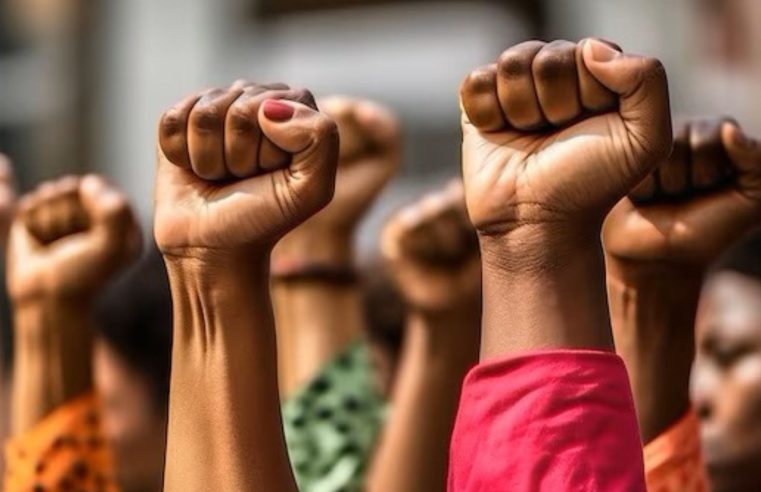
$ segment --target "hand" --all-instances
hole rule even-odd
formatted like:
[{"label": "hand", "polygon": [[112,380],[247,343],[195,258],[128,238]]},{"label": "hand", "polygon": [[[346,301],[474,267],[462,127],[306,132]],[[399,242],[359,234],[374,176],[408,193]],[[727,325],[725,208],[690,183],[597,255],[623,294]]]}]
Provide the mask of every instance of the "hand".
[{"label": "hand", "polygon": [[16,188],[15,177],[10,160],[0,153],[0,248],[4,249],[6,245],[11,222],[15,213],[17,195],[16,194]]},{"label": "hand", "polygon": [[282,84],[264,85],[236,81],[230,88],[212,90],[187,98],[163,115],[160,121],[155,216],[155,234],[159,247],[165,255],[184,256],[252,248],[267,252],[281,236],[325,206],[332,198],[339,146],[337,127],[331,119],[318,111],[310,92],[292,89]]},{"label": "hand", "polygon": [[353,235],[358,223],[399,167],[401,142],[398,122],[389,110],[371,101],[338,96],[333,96],[318,102],[321,110],[336,121],[340,137],[340,147],[334,197],[330,204],[290,233],[278,245],[274,253],[282,257],[297,256],[299,260],[305,260],[339,263],[351,262],[350,252]]},{"label": "hand", "polygon": [[403,209],[390,219],[383,230],[381,250],[407,303],[413,308],[429,312],[441,312],[480,304],[481,282],[481,268],[477,237],[467,215],[462,184],[459,180],[451,183],[442,191],[430,194],[418,202]]},{"label": "hand", "polygon": [[677,133],[671,155],[626,198],[620,201],[606,219],[603,231],[605,249],[609,259],[621,267],[661,262],[684,266],[694,266],[701,270],[736,239],[761,219],[761,144],[745,136],[737,124],[730,120],[716,119],[690,122]]},{"label": "hand", "polygon": [[[467,205],[471,220],[482,236],[500,238],[527,225],[550,231],[548,236],[563,241],[570,235],[582,233],[596,241],[600,223],[610,208],[648,173],[654,164],[669,154],[671,132],[667,84],[664,70],[657,60],[622,53],[612,44],[588,38],[577,45],[563,40],[547,44],[537,41],[522,43],[504,52],[497,63],[476,70],[467,77],[461,89],[464,177]],[[533,250],[534,244],[524,244],[522,251],[535,255],[543,253]]]},{"label": "hand", "polygon": [[140,232],[125,196],[98,176],[88,175],[81,178],[70,176],[42,184],[34,191],[21,198],[17,215],[11,227],[8,262],[8,284],[10,294],[16,304],[41,296],[51,296],[57,299],[91,295],[101,287],[111,275],[137,256],[141,246]]}]

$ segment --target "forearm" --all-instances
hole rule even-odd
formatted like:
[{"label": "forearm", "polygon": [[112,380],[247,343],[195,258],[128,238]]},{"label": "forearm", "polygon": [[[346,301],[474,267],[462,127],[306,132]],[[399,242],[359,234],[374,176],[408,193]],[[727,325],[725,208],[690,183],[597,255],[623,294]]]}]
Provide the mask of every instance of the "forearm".
[{"label": "forearm", "polygon": [[459,400],[462,381],[466,373],[478,360],[480,307],[477,303],[461,311],[436,316],[413,313],[408,319],[398,379],[393,396],[391,418],[384,431],[368,481],[368,491],[393,491],[446,490],[446,484],[449,444]]},{"label": "forearm", "polygon": [[11,431],[14,436],[28,430],[58,406],[86,391],[92,387],[91,347],[92,343],[92,322],[89,304],[72,302],[64,300],[42,300],[38,301],[28,301],[15,307],[14,320],[16,336],[12,391],[12,412]]},{"label": "forearm", "polygon": [[284,441],[278,396],[276,344],[268,281],[268,259],[242,255],[218,260],[212,264],[203,260],[167,258],[174,308],[174,334],[165,484],[166,491],[234,490],[239,491],[296,490]]},{"label": "forearm", "polygon": [[624,265],[614,260],[608,260],[608,282],[609,302],[617,352],[621,355],[626,364],[633,390],[643,441],[647,444],[683,416],[689,407],[689,380],[694,351],[694,324],[702,277],[702,268],[661,263],[645,265]]},{"label": "forearm", "polygon": [[[508,240],[482,237],[483,285],[484,306],[482,328],[481,360],[528,351],[552,348],[577,348],[613,350],[613,345],[605,289],[605,271],[599,239],[592,237],[586,241],[569,243],[558,246],[553,245],[559,238],[548,238],[546,249],[555,249],[557,253],[552,261],[514,258],[527,253],[519,236]],[[546,251],[541,251],[537,255],[547,255]]]},{"label": "forearm", "polygon": [[[279,369],[282,395],[288,396],[317,375],[321,369],[364,332],[364,321],[361,293],[357,284],[343,279],[322,278],[318,275],[311,278],[279,278],[275,277],[272,290],[277,322]],[[278,246],[278,254],[275,258],[276,269],[290,258],[297,258],[306,265],[324,265],[351,269],[353,264],[353,250],[350,237],[340,239],[314,238],[306,243],[296,243],[297,239],[291,239]]]}]

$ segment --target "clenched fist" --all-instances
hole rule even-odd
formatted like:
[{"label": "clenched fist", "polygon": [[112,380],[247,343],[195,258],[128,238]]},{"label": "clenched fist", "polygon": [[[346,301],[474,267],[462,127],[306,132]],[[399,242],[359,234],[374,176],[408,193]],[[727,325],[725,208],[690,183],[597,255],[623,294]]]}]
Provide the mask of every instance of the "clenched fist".
[{"label": "clenched fist", "polygon": [[702,267],[708,264],[736,239],[761,219],[761,144],[745,136],[737,123],[726,119],[692,121],[686,124],[677,132],[672,153],[625,198],[615,207],[606,220],[602,235],[609,260],[622,260],[632,262],[651,262],[662,261],[680,264],[690,264]]},{"label": "clenched fist", "polygon": [[401,142],[398,123],[394,115],[387,109],[371,101],[339,96],[332,96],[319,101],[320,110],[334,119],[338,127],[340,138],[340,146],[334,198],[325,208],[287,235],[277,246],[274,258],[277,266],[295,261],[334,264],[351,263],[351,245],[356,227],[371,205],[399,167]]},{"label": "clenched fist", "polygon": [[381,249],[385,259],[391,269],[396,282],[406,301],[414,309],[439,312],[479,303],[481,288],[481,268],[477,236],[468,219],[461,181],[453,181],[444,190],[427,195],[420,201],[401,210],[389,220],[383,231]]},{"label": "clenched fist", "polygon": [[461,88],[464,183],[469,215],[479,234],[500,237],[524,226],[547,226],[551,236],[582,230],[593,235],[609,209],[648,173],[651,168],[669,153],[671,129],[666,75],[658,60],[623,53],[614,44],[594,39],[587,39],[577,44],[566,41],[543,42],[529,41],[510,48],[501,55],[497,62],[474,71],[466,79]]},{"label": "clenched fist", "polygon": [[318,111],[311,93],[281,84],[263,85],[240,81],[225,89],[215,89],[187,98],[165,113],[160,121],[155,216],[155,235],[159,246],[165,254],[186,256],[192,252],[226,250],[252,247],[267,250],[284,234],[326,205],[332,198],[339,146],[338,132],[334,121]]},{"label": "clenched fist", "polygon": [[10,294],[16,304],[43,296],[59,299],[92,294],[103,285],[108,278],[138,254],[141,245],[140,232],[126,197],[100,177],[88,174],[82,178],[71,176],[44,183],[20,200],[17,215],[11,227],[8,258],[8,285]]}]

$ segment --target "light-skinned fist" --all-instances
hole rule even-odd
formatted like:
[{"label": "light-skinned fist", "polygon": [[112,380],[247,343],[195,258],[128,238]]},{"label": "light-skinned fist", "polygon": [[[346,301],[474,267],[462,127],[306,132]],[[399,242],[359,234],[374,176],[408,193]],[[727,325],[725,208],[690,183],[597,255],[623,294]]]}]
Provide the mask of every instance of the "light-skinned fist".
[{"label": "light-skinned fist", "polygon": [[16,303],[47,297],[59,299],[85,299],[101,288],[110,277],[138,255],[141,245],[141,234],[125,195],[97,175],[89,175],[82,177],[68,176],[41,184],[38,188],[20,199],[16,216],[11,227],[8,256],[8,291]]}]

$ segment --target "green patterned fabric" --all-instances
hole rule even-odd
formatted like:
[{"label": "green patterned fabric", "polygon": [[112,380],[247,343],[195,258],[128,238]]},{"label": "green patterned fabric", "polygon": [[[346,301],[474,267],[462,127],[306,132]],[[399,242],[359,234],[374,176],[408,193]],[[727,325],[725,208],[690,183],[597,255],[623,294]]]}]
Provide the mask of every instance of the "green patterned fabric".
[{"label": "green patterned fabric", "polygon": [[323,369],[319,375],[282,405],[285,434],[292,465],[301,492],[348,492],[361,490],[369,461],[372,455],[378,434],[384,420],[385,403],[374,384],[368,348],[365,343],[360,342],[353,345]]}]

